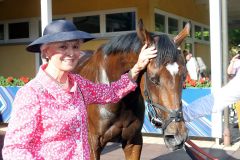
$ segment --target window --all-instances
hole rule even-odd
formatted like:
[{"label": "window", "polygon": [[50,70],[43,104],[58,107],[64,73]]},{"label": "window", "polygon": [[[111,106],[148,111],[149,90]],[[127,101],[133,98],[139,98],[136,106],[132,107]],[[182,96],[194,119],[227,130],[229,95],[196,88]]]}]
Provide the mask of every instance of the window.
[{"label": "window", "polygon": [[14,39],[29,38],[29,23],[27,22],[20,22],[18,23],[10,23],[8,24],[9,34],[9,39]]},{"label": "window", "polygon": [[191,54],[193,52],[192,43],[185,43],[185,47],[183,48],[187,49]]},{"label": "window", "polygon": [[210,32],[208,28],[203,28],[203,39],[207,41],[209,41],[210,37]]},{"label": "window", "polygon": [[4,40],[4,24],[0,24],[0,40]]},{"label": "window", "polygon": [[160,32],[165,32],[165,16],[160,14],[156,14],[155,12],[155,31]]},{"label": "window", "polygon": [[168,18],[168,33],[170,34],[177,35],[178,33],[178,20],[173,18]]},{"label": "window", "polygon": [[106,14],[106,32],[113,32],[124,31],[128,31],[135,30],[136,28],[135,17],[135,13],[133,12],[127,12],[125,13],[118,13],[110,14]]},{"label": "window", "polygon": [[200,26],[195,25],[194,30],[195,28],[194,38],[201,40],[202,38],[202,30]]},{"label": "window", "polygon": [[79,30],[84,31],[90,33],[100,33],[100,19],[99,15],[95,15],[97,16],[89,16],[79,17],[75,17],[73,18],[73,22],[77,27]]}]

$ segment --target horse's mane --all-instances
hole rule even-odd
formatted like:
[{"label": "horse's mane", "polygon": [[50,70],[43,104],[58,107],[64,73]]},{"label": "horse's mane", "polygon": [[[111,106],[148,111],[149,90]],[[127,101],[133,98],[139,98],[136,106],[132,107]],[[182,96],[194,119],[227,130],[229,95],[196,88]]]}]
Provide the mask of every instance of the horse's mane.
[{"label": "horse's mane", "polygon": [[113,38],[107,43],[103,46],[102,45],[103,54],[107,55],[119,53],[128,53],[132,52],[135,53],[139,53],[142,46],[142,43],[138,37],[136,32],[134,32],[132,33],[125,34],[123,35],[117,36]]},{"label": "horse's mane", "polygon": [[[114,37],[107,43],[100,48],[103,50],[103,54],[107,55],[119,53],[139,53],[141,49],[142,45],[142,43],[135,32],[127,34],[126,34]],[[179,53],[175,44],[169,37],[168,35],[164,34],[160,35],[156,35],[158,36],[157,50],[158,49],[157,63],[158,65],[165,64],[167,63],[176,61]]]},{"label": "horse's mane", "polygon": [[170,39],[168,35],[164,34],[160,35],[158,35],[158,41],[157,46],[158,54],[156,58],[157,60],[156,62],[158,66],[163,64],[163,65],[170,62],[174,62],[177,61],[177,57],[179,56],[179,51],[176,46],[174,42]]}]

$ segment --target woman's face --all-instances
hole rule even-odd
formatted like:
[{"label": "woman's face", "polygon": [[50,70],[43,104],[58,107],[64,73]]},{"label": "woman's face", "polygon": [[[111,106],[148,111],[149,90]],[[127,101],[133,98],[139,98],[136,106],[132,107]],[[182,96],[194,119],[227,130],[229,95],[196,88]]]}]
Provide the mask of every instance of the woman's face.
[{"label": "woman's face", "polygon": [[186,57],[186,59],[187,61],[191,59],[192,55],[191,53],[188,53]]},{"label": "woman's face", "polygon": [[80,46],[82,43],[82,41],[76,40],[72,41],[56,42],[48,44],[45,51],[44,51],[46,56],[48,59],[48,65],[54,66],[54,68],[59,70],[60,71],[71,71],[74,69],[78,62],[81,56],[82,58],[83,54],[80,50]]}]

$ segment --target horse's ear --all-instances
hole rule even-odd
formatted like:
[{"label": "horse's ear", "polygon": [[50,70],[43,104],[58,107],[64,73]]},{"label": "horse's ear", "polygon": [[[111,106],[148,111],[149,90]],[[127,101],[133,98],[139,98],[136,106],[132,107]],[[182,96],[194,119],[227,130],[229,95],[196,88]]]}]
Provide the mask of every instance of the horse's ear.
[{"label": "horse's ear", "polygon": [[173,38],[175,39],[173,39],[175,44],[178,46],[180,46],[182,42],[190,33],[191,23],[189,22],[187,23],[186,24],[184,28],[178,35]]},{"label": "horse's ear", "polygon": [[147,43],[145,44],[150,45],[150,41],[151,43],[150,39],[150,35],[146,29],[144,27],[142,19],[139,19],[138,24],[137,30],[137,34],[139,38],[142,42],[143,44]]}]

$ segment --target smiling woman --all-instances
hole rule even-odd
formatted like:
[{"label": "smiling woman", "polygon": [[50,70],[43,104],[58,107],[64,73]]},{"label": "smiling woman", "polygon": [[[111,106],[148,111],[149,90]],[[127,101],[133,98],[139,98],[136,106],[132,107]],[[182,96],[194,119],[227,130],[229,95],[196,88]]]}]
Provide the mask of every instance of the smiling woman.
[{"label": "smiling woman", "polygon": [[82,42],[81,40],[74,40],[72,41],[57,42],[46,44],[45,43],[42,47],[41,45],[42,56],[43,54],[46,59],[48,64],[48,66],[45,71],[48,75],[54,79],[56,79],[58,83],[64,87],[66,89],[73,87],[68,85],[73,85],[67,82],[69,81],[67,74],[68,72],[73,70],[77,64],[82,55],[80,54],[84,52],[80,52],[80,46]]},{"label": "smiling woman", "polygon": [[46,58],[47,62],[41,66],[35,78],[19,89],[13,103],[13,110],[9,124],[8,130],[5,137],[4,146],[2,151],[3,159],[16,159],[17,156],[20,159],[63,159],[86,160],[90,159],[90,150],[88,142],[88,126],[86,105],[96,103],[104,104],[117,102],[126,95],[135,89],[137,85],[135,81],[138,77],[139,72],[145,69],[151,58],[156,57],[156,50],[153,46],[148,48],[145,44],[138,57],[137,63],[130,69],[128,73],[125,73],[117,80],[108,85],[104,84],[95,83],[71,72],[77,64],[82,55],[80,47],[83,42],[93,39],[93,36],[85,32],[77,30],[76,26],[72,22],[64,20],[52,21],[44,30],[43,36],[31,43],[26,49],[31,52],[40,52],[42,56]]}]

